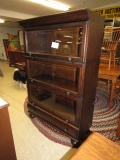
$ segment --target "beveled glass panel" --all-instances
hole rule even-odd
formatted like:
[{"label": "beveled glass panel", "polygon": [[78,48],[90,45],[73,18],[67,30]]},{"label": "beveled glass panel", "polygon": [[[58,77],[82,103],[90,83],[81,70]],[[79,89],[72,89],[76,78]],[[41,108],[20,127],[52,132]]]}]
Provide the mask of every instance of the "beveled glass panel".
[{"label": "beveled glass panel", "polygon": [[80,79],[78,83],[78,78],[78,77],[83,78],[79,76],[80,72],[80,68],[78,68],[74,66],[61,65],[54,63],[43,63],[38,61],[28,60],[27,61],[27,67],[29,68],[28,73],[28,77],[38,82],[41,82],[42,84],[53,85],[56,87],[58,87],[67,91],[71,91],[75,93],[77,93],[78,88],[78,84],[80,81]]},{"label": "beveled glass panel", "polygon": [[52,54],[70,56],[79,56],[79,51],[82,40],[82,31],[80,31],[80,28],[77,28],[73,29],[67,29],[69,30],[58,29],[58,30],[54,32],[54,41],[52,43],[51,48],[51,52]]},{"label": "beveled glass panel", "polygon": [[27,37],[27,42],[26,46],[27,52],[36,53],[50,53],[52,38],[53,40],[53,31],[29,31],[31,32],[27,32],[26,37],[27,35],[26,39]]},{"label": "beveled glass panel", "polygon": [[75,123],[75,116],[77,109],[77,101],[73,99],[72,100],[67,98],[62,95],[58,95],[44,89],[42,89],[38,86],[34,84],[30,83],[28,84],[29,90],[29,100],[32,104],[34,102],[38,107],[42,108],[47,111],[50,111],[48,112],[55,114],[53,115],[57,115],[62,118],[62,117],[66,120],[71,121]]},{"label": "beveled glass panel", "polygon": [[27,41],[26,46],[26,50],[29,54],[29,52],[33,54],[47,54],[54,55],[78,57],[80,54],[81,45],[82,41],[82,26],[79,26],[81,27],[67,29],[61,28],[60,28],[53,30],[44,30],[32,31],[28,31],[26,34]]}]

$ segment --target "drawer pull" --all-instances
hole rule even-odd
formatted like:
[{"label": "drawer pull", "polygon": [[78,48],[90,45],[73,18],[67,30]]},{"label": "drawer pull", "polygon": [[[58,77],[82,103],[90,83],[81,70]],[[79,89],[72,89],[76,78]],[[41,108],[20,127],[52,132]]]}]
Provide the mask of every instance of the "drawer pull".
[{"label": "drawer pull", "polygon": [[68,119],[66,119],[67,124],[68,123]]},{"label": "drawer pull", "polygon": [[70,95],[70,92],[67,92],[67,95]]},{"label": "drawer pull", "polygon": [[72,58],[70,57],[69,56],[68,61],[72,61]]},{"label": "drawer pull", "polygon": [[66,128],[63,130],[66,132],[69,130]]}]

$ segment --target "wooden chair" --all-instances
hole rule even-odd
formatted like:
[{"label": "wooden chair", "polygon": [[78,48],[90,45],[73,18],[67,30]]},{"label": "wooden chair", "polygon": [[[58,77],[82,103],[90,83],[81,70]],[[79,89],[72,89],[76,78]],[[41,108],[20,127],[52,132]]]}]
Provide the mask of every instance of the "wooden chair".
[{"label": "wooden chair", "polygon": [[102,45],[101,50],[100,63],[108,63],[108,69],[110,69],[111,65],[111,64],[115,66],[116,64],[117,66],[120,57],[120,53],[118,54],[117,54],[119,49],[118,47],[118,43],[120,43],[119,41],[120,39],[120,27],[114,27],[110,28],[105,28],[104,31],[104,36]]}]

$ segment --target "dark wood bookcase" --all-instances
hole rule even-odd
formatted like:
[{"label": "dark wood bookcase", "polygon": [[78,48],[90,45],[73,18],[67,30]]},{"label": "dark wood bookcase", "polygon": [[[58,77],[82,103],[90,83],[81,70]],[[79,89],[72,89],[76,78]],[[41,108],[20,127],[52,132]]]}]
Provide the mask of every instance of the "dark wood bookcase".
[{"label": "dark wood bookcase", "polygon": [[27,76],[28,100],[28,105],[27,103],[28,110],[31,116],[37,116],[43,119],[54,127],[58,129],[70,137],[73,144],[73,146],[78,146],[87,136],[90,132],[90,127],[92,123],[93,114],[95,97],[99,64],[101,44],[102,44],[103,33],[104,23],[104,18],[91,11],[88,9],[81,10],[46,16],[25,20],[19,22],[22,27],[24,31],[26,64]]}]

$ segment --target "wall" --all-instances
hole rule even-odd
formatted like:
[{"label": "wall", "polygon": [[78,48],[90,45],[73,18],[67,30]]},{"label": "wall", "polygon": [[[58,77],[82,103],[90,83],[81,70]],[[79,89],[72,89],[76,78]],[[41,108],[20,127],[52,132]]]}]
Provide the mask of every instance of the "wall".
[{"label": "wall", "polygon": [[11,34],[16,35],[18,34],[18,30],[21,28],[10,28],[4,27],[0,27],[0,59],[7,60],[6,54],[3,42],[3,39],[8,39],[8,37],[7,33]]}]

